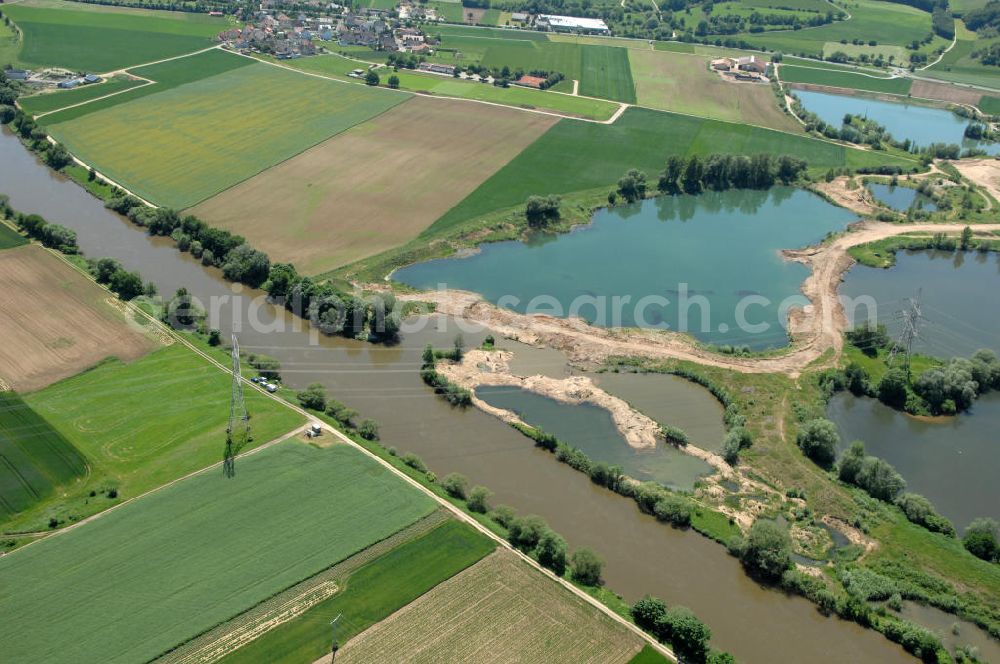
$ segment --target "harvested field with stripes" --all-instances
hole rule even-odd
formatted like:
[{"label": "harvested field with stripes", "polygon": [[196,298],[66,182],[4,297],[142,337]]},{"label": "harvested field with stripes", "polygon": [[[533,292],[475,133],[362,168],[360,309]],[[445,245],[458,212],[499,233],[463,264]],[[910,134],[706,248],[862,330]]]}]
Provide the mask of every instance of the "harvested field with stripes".
[{"label": "harvested field with stripes", "polygon": [[556,123],[556,118],[499,107],[417,97],[197,206],[192,212],[211,224],[242,235],[277,261],[294,262],[303,273],[320,273],[409,242]]},{"label": "harvested field with stripes", "polygon": [[340,664],[392,661],[397,662],[520,662],[624,664],[641,651],[644,641],[536,570],[520,562],[514,553],[499,548],[495,553],[442,584],[349,642],[338,654]]},{"label": "harvested field with stripes", "polygon": [[145,354],[158,345],[137,328],[130,327],[122,314],[106,302],[111,295],[42,247],[30,244],[0,252],[0,328],[3,332],[3,342],[0,346],[0,379],[15,391],[24,392],[36,390],[89,368],[111,355],[128,362]]}]

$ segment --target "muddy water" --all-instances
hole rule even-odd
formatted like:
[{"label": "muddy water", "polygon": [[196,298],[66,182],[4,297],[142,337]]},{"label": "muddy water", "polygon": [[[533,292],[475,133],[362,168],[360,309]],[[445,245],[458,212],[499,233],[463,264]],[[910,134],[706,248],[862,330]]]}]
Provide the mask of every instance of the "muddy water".
[{"label": "muddy water", "polygon": [[554,435],[560,440],[581,450],[594,461],[620,466],[627,475],[642,481],[653,481],[679,491],[693,491],[696,482],[699,478],[712,473],[713,469],[708,463],[661,442],[652,450],[637,450],[631,447],[618,430],[609,411],[591,404],[569,405],[515,386],[481,386],[475,390],[478,397],[492,406],[516,413],[525,422]]},{"label": "muddy water", "polygon": [[687,433],[690,442],[704,449],[720,453],[725,432],[723,421],[724,409],[715,397],[703,387],[677,376],[662,374],[608,373],[594,375],[595,382],[604,390],[623,399],[636,409],[663,425],[678,427]]},{"label": "muddy water", "polygon": [[[820,616],[808,602],[758,587],[720,546],[694,533],[672,530],[639,513],[632,502],[594,486],[585,476],[550,458],[510,427],[475,409],[457,411],[431,394],[418,378],[421,350],[427,342],[448,346],[456,330],[407,332],[398,346],[386,348],[345,339],[320,339],[313,345],[307,332],[289,329],[294,322],[285,312],[266,305],[251,313],[244,289],[234,307],[223,308],[212,322],[227,335],[235,319],[244,349],[273,355],[282,361],[285,382],[297,387],[317,380],[327,385],[332,395],[380,422],[384,444],[419,453],[439,476],[456,470],[497,492],[493,502],[509,504],[522,513],[539,513],[576,548],[589,545],[606,559],[605,575],[608,585],[632,601],[647,592],[664,597],[669,603],[688,605],[712,627],[714,645],[731,651],[743,662],[913,662],[899,647],[853,624]],[[6,133],[0,137],[0,190],[10,194],[13,206],[28,212],[37,212],[78,232],[80,245],[89,256],[111,256],[158,284],[161,292],[171,292],[183,284],[201,299],[234,294],[215,270],[206,270],[165,243],[151,240],[74,185],[54,177]],[[286,327],[282,332],[264,332],[249,325],[252,316],[260,326]],[[469,346],[486,335],[465,333]]]},{"label": "muddy water", "polygon": [[901,617],[930,629],[940,636],[944,645],[953,653],[958,646],[971,646],[977,649],[979,660],[986,662],[1000,662],[1000,642],[992,638],[975,624],[961,619],[937,608],[908,601],[905,601],[900,613]]}]

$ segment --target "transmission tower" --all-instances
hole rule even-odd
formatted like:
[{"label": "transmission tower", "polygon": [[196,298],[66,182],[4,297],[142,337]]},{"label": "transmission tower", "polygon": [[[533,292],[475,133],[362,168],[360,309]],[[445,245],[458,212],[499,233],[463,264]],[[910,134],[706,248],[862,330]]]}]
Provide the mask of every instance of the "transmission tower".
[{"label": "transmission tower", "polygon": [[904,349],[904,362],[903,367],[908,376],[910,372],[910,361],[913,345],[919,334],[919,326],[924,320],[921,310],[920,299],[922,292],[922,288],[918,293],[916,298],[909,298],[907,305],[903,310],[897,313],[897,319],[901,321],[902,325],[899,337],[892,347],[887,361],[889,368],[892,368],[895,359],[900,349]]},{"label": "transmission tower", "polygon": [[337,639],[337,623],[343,615],[341,613],[331,621],[332,632],[331,653],[331,664],[335,661],[336,654],[339,649],[339,643]]},{"label": "transmission tower", "polygon": [[227,429],[223,465],[224,477],[235,477],[235,458],[250,439],[250,431],[249,414],[245,406],[240,366],[240,354],[237,336],[232,334],[232,382],[230,410]]}]

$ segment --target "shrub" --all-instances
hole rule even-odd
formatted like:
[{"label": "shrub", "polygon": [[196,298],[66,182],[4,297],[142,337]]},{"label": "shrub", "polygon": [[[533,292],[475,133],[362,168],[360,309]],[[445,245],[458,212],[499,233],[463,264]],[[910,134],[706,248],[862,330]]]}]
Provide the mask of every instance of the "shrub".
[{"label": "shrub", "polygon": [[427,470],[426,466],[420,457],[413,453],[405,453],[401,459],[404,464],[420,472],[426,472]]},{"label": "shrub", "polygon": [[358,428],[358,433],[364,440],[374,441],[379,439],[379,432],[378,425],[374,420],[366,419],[361,422]]},{"label": "shrub", "polygon": [[736,544],[735,548],[745,568],[755,575],[772,582],[780,580],[784,572],[792,566],[791,553],[791,541],[787,531],[775,522],[758,518],[752,525],[745,540]]},{"label": "shrub", "polygon": [[998,533],[1000,526],[993,518],[980,518],[974,520],[967,528],[963,540],[964,547],[971,553],[977,557],[990,562],[1000,559],[1000,543],[998,543]]},{"label": "shrub", "polygon": [[669,494],[660,499],[655,505],[653,510],[657,519],[661,521],[668,522],[677,527],[686,527],[690,526],[691,520],[691,507],[688,500],[680,496]]},{"label": "shrub", "polygon": [[667,442],[681,446],[688,445],[689,439],[686,433],[678,427],[670,426],[663,426],[661,429],[663,435]]},{"label": "shrub", "polygon": [[571,558],[572,578],[583,585],[596,586],[601,584],[601,575],[604,563],[602,559],[590,549],[585,548],[575,551]]},{"label": "shrub", "polygon": [[488,500],[494,494],[486,487],[477,485],[473,487],[469,493],[467,504],[470,511],[481,513],[486,513],[488,510]]},{"label": "shrub", "polygon": [[636,624],[641,628],[649,632],[654,632],[657,622],[667,613],[667,605],[660,599],[647,594],[630,607],[630,614]]},{"label": "shrub", "polygon": [[524,517],[514,518],[508,526],[508,539],[513,546],[526,552],[534,551],[538,544],[541,537],[548,529],[546,522],[538,515],[529,515]]},{"label": "shrub", "polygon": [[924,527],[933,532],[938,532],[951,537],[955,536],[955,528],[947,519],[937,514],[931,502],[921,495],[912,493],[905,493],[897,498],[896,503],[910,521]]},{"label": "shrub", "polygon": [[536,550],[537,557],[540,564],[552,570],[558,576],[562,576],[565,572],[567,559],[566,544],[565,540],[560,536],[551,530],[546,530],[540,537]]},{"label": "shrub", "polygon": [[490,510],[490,517],[498,524],[505,528],[509,528],[517,516],[514,509],[506,505],[499,505]]},{"label": "shrub", "polygon": [[312,383],[304,390],[298,391],[297,397],[303,408],[315,410],[324,411],[326,404],[326,391],[324,386],[320,383]]},{"label": "shrub", "polygon": [[797,443],[805,454],[819,465],[828,468],[836,458],[836,446],[840,439],[838,431],[834,423],[824,418],[818,418],[807,422],[802,426],[797,435]]},{"label": "shrub", "polygon": [[442,488],[452,497],[460,499],[465,499],[468,486],[468,481],[466,477],[458,473],[450,473],[442,479],[441,484]]}]

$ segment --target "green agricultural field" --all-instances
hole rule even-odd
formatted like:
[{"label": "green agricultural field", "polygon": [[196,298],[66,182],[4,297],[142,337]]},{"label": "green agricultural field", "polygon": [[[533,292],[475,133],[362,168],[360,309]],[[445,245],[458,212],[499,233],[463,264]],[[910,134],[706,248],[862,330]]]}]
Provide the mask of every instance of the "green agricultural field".
[{"label": "green agricultural field", "polygon": [[855,167],[872,163],[898,163],[910,166],[916,163],[802,136],[760,128],[632,107],[613,126],[563,120],[545,134],[426,231],[424,237],[449,229],[460,223],[493,211],[521,204],[531,194],[562,194],[613,185],[629,168],[638,168],[646,172],[653,182],[670,154],[706,154],[714,152],[792,154],[807,160],[814,171],[846,166]]},{"label": "green agricultural field", "polygon": [[583,46],[582,51],[582,77],[579,91],[580,95],[611,99],[631,103],[636,101],[635,88],[632,78],[627,50],[619,47],[603,46]]},{"label": "green agricultural field", "polygon": [[521,31],[470,28],[460,32],[442,30],[442,44],[433,60],[459,65],[476,63],[490,67],[520,69],[524,71],[540,70],[561,72],[567,80],[559,90],[572,90],[572,80],[580,80],[580,94],[634,103],[635,96],[628,65],[627,51],[620,47],[576,43],[569,41],[550,41],[541,33]]},{"label": "green agricultural field", "polygon": [[314,607],[303,615],[283,624],[220,661],[224,664],[256,663],[287,664],[315,661],[329,652],[330,641],[329,622],[338,615],[343,616],[338,624],[338,639],[341,644],[388,616],[493,551],[496,544],[466,525],[450,520],[424,535],[400,546],[353,573],[347,580],[344,590]]},{"label": "green agricultural field", "polygon": [[120,75],[109,79],[104,82],[70,90],[41,94],[37,94],[20,98],[19,102],[23,110],[34,115],[46,113],[70,106],[90,101],[104,96],[116,94],[145,84],[147,82]]},{"label": "green agricultural field", "polygon": [[254,60],[219,50],[212,50],[206,52],[153,65],[131,69],[129,73],[154,81],[156,85],[146,85],[112,97],[97,100],[83,105],[49,114],[38,120],[45,125],[66,122],[123,104],[229,71],[254,64]]},{"label": "green agricultural field", "polygon": [[[814,28],[805,28],[800,30],[753,34],[749,33],[737,35],[749,43],[790,54],[822,55],[828,42],[833,42],[846,51],[848,47],[838,43],[845,38],[850,45],[851,40],[875,41],[879,45],[904,46],[915,40],[920,41],[931,33],[931,19],[929,13],[908,6],[875,0],[857,0],[849,6],[852,19]],[[929,47],[922,47],[920,52],[926,52],[946,42],[937,37]]]},{"label": "green agricultural field", "polygon": [[[443,76],[402,69],[398,71],[379,70],[382,86],[387,83],[389,76],[394,75],[400,79],[400,89],[410,91],[444,96],[493,102],[514,107],[547,110],[589,119],[608,120],[620,106],[612,102],[558,94],[516,86],[505,88]],[[346,75],[357,64],[334,55],[293,60],[286,64],[297,69],[321,74],[357,84],[357,80]]]},{"label": "green agricultural field", "polygon": [[779,72],[781,80],[788,83],[799,83],[821,85],[901,95],[906,95],[909,91],[913,80],[905,78],[888,78],[858,73],[814,67],[803,67],[792,65],[782,64]]},{"label": "green agricultural field", "polygon": [[[336,134],[362,122],[408,99],[407,95],[355,85],[348,85],[300,75],[272,66],[256,63],[66,122],[49,125],[49,131],[74,154],[147,200],[175,208],[187,208]],[[275,102],[274,91],[281,91],[281,104]]]},{"label": "green agricultural field", "polygon": [[129,10],[47,0],[30,0],[17,4],[5,4],[1,10],[14,21],[23,32],[24,38],[19,57],[21,63],[39,66],[60,66],[78,70],[105,72],[183,54],[210,47],[213,37],[230,25],[223,19],[196,13]]},{"label": "green agricultural field", "polygon": [[984,95],[981,99],[978,105],[980,109],[985,113],[995,115],[1000,115],[1000,97]]},{"label": "green agricultural field", "polygon": [[12,392],[0,391],[0,519],[6,518],[29,507],[52,493],[54,489],[87,473],[87,462],[72,444],[26,404],[21,397]]},{"label": "green agricultural field", "polygon": [[956,21],[957,42],[949,51],[943,55],[940,61],[928,69],[920,71],[922,75],[958,83],[1000,89],[1000,67],[983,65],[978,59],[972,57],[972,53],[985,48],[1000,40],[996,38],[980,39],[977,34],[967,29],[962,21]]},{"label": "green agricultural field", "polygon": [[497,28],[479,28],[450,25],[442,25],[433,27],[432,33],[445,38],[460,36],[479,38],[502,39],[512,39],[536,41],[548,41],[547,33],[528,30],[516,30]]},{"label": "green agricultural field", "polygon": [[27,239],[15,231],[4,223],[0,223],[0,250],[21,246],[28,243]]},{"label": "green agricultural field", "polygon": [[[7,661],[94,662],[116,663],[146,661],[399,530],[434,510],[436,504],[361,452],[342,444],[320,449],[297,441],[288,441],[237,461],[235,478],[227,479],[219,471],[200,474],[112,511],[96,521],[42,541],[0,558],[0,612],[5,616],[0,647]],[[400,580],[413,571],[399,566]],[[451,554],[442,549],[440,555],[446,560]]]},{"label": "green agricultural field", "polygon": [[[88,501],[89,491],[117,487],[119,499],[128,499],[220,460],[228,421],[231,378],[182,345],[174,344],[127,364],[111,359],[88,371],[24,396],[25,403],[85,457],[90,468],[87,478],[66,488],[58,503],[42,503],[38,508],[18,517],[18,524],[42,528],[51,517],[63,520],[85,516],[111,505],[105,497]],[[252,418],[254,440],[250,446],[265,443],[303,424],[302,416],[253,390],[246,390],[246,402]]]}]

